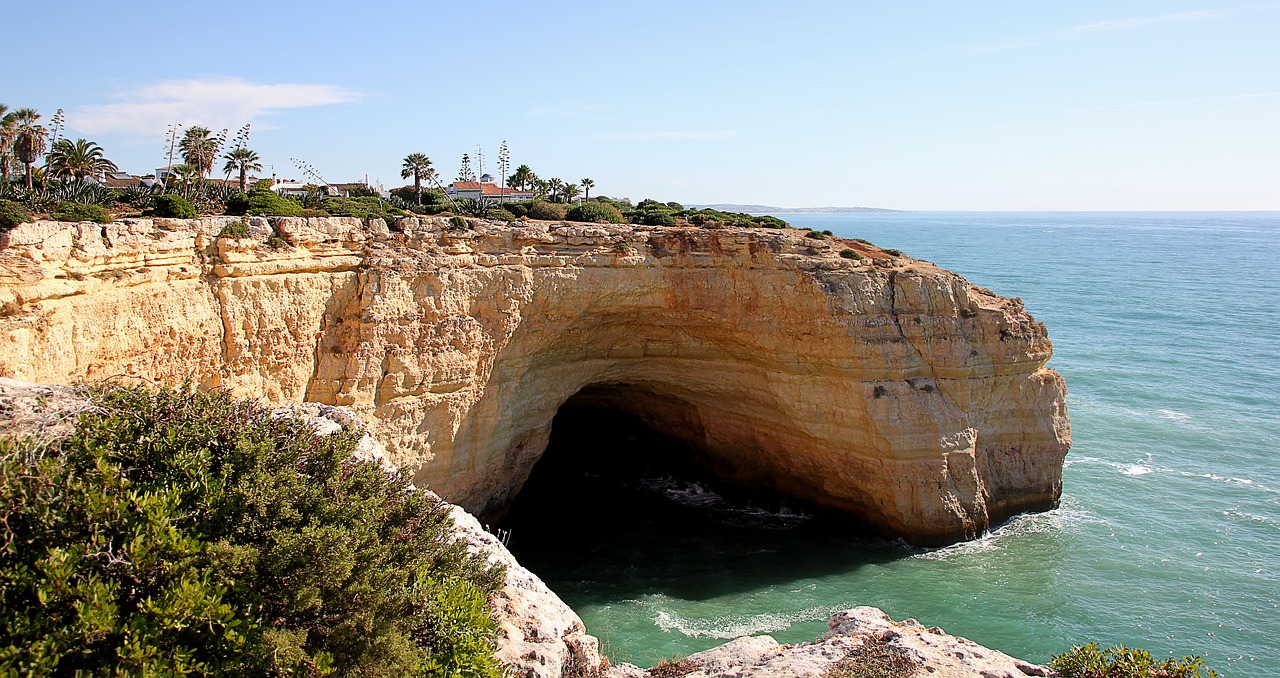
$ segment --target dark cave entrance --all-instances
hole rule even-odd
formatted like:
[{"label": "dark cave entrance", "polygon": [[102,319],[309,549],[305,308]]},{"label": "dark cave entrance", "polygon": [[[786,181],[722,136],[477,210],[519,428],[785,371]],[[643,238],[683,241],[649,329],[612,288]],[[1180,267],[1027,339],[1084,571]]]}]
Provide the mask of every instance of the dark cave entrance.
[{"label": "dark cave entrance", "polygon": [[497,527],[509,532],[508,546],[521,563],[540,576],[572,606],[654,592],[698,599],[771,580],[847,566],[851,548],[866,558],[866,544],[843,520],[805,503],[765,489],[742,487],[722,480],[714,469],[732,468],[732,462],[697,449],[698,420],[684,404],[632,385],[591,386],[568,400],[555,415],[548,447]]}]

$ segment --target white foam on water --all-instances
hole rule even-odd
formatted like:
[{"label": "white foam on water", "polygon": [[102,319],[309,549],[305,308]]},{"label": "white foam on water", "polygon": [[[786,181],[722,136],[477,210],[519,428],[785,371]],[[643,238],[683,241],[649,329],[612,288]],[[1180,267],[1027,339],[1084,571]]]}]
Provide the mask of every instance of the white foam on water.
[{"label": "white foam on water", "polygon": [[1149,474],[1154,472],[1156,470],[1151,467],[1139,464],[1130,464],[1120,467],[1120,473],[1127,476],[1140,476]]},{"label": "white foam on water", "polygon": [[1155,411],[1160,417],[1180,422],[1189,421],[1192,417],[1188,414],[1166,409],[1159,409]]},{"label": "white foam on water", "polygon": [[754,615],[721,615],[704,619],[690,619],[670,609],[655,608],[654,623],[665,632],[677,632],[687,636],[727,640],[750,635],[783,631],[800,622],[824,621],[841,608],[837,606],[825,607],[815,607],[788,613],[766,613]]},{"label": "white foam on water", "polygon": [[999,550],[1005,547],[1008,542],[1036,534],[1056,534],[1073,530],[1082,525],[1091,524],[1110,524],[1107,520],[1089,511],[1074,506],[1074,500],[1064,496],[1063,505],[1056,509],[1042,513],[1018,515],[1003,525],[977,539],[915,554],[910,558],[926,560],[945,560]]}]

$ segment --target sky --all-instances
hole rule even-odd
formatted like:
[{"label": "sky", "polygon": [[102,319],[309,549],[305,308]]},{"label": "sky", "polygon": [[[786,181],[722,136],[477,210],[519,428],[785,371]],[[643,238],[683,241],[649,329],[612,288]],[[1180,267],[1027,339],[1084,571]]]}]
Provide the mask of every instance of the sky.
[{"label": "sky", "polygon": [[594,194],[689,203],[744,203],[780,206],[865,206],[912,210],[1279,210],[1280,186],[1280,2],[1077,0],[1069,3],[969,2],[540,2],[81,2],[40,3],[0,0],[7,54],[0,76],[0,104],[66,112],[68,135],[97,141],[123,170],[142,175],[166,164],[165,130],[172,123],[231,130],[251,124],[250,145],[280,178],[305,178],[293,159],[304,162],[330,183],[369,180],[396,188],[404,155],[425,152],[445,179],[456,178],[462,155],[483,148],[485,171],[495,174],[499,145],[506,140],[513,165],[528,164],[541,178],[594,179]]}]

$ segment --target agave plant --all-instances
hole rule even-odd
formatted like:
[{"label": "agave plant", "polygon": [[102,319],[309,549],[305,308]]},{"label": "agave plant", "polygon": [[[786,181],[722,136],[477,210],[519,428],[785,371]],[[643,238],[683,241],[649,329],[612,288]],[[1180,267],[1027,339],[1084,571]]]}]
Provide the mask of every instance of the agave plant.
[{"label": "agave plant", "polygon": [[160,189],[158,185],[149,186],[139,181],[135,186],[129,187],[117,192],[117,200],[137,209],[149,209],[155,206],[155,196],[159,193]]},{"label": "agave plant", "polygon": [[481,197],[482,198],[463,198],[455,201],[458,210],[464,214],[476,217],[483,217],[487,216],[490,210],[498,204],[494,199]]},{"label": "agave plant", "polygon": [[48,190],[48,197],[51,202],[60,202],[67,201],[82,204],[95,204],[106,206],[114,204],[116,200],[115,192],[94,182],[81,179],[52,183],[47,184]]}]

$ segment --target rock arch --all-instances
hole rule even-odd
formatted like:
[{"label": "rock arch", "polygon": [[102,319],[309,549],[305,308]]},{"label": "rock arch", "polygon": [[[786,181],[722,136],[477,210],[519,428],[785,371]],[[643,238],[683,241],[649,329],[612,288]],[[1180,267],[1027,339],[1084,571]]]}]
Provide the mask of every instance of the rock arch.
[{"label": "rock arch", "polygon": [[[221,238],[219,220],[125,222],[104,228],[37,223],[0,237],[0,376],[61,383],[125,372],[172,384],[185,378],[283,402],[309,400],[349,406],[365,418],[398,463],[447,498],[475,511],[500,506],[517,490],[545,447],[552,418],[562,402],[585,389],[593,398],[630,398],[624,405],[680,436],[692,436],[723,473],[853,513],[883,532],[930,545],[971,537],[1016,512],[1054,507],[1061,491],[1061,465],[1070,442],[1063,381],[1044,365],[1052,351],[1044,330],[1015,299],[1001,298],[947,271],[855,241],[817,241],[783,231],[543,224],[512,226],[475,222],[468,230],[452,230],[444,219],[406,219],[389,228],[347,219],[251,219],[249,239]],[[854,249],[858,258],[837,257],[838,249]],[[290,247],[266,247],[273,234]]]}]

